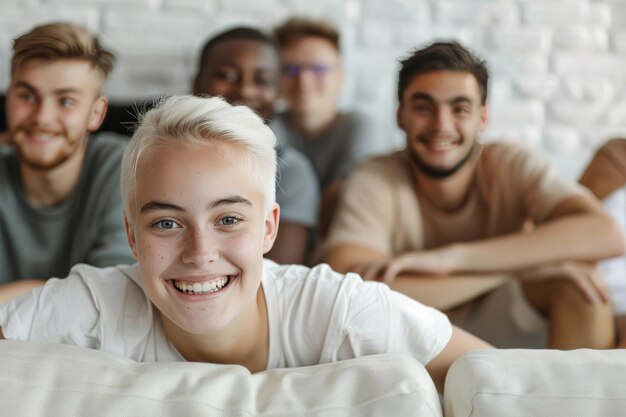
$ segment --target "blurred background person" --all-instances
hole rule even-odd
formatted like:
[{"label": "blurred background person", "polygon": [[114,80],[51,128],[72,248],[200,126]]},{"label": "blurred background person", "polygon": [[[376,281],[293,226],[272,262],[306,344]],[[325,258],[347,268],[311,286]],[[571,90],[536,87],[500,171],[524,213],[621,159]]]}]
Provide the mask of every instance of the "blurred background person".
[{"label": "blurred background person", "polygon": [[[193,94],[199,95],[221,96],[231,103],[246,105],[254,110],[267,122],[273,118],[274,104],[278,94],[279,60],[276,44],[271,37],[254,28],[246,27],[237,27],[225,31],[208,40],[203,47],[198,62],[198,70],[193,82]],[[280,264],[305,263],[316,229],[319,201],[319,192],[315,174],[311,165],[307,158],[288,144],[283,143],[276,148],[278,160],[277,201],[280,206],[280,219],[278,236],[272,249],[266,256]]]}]

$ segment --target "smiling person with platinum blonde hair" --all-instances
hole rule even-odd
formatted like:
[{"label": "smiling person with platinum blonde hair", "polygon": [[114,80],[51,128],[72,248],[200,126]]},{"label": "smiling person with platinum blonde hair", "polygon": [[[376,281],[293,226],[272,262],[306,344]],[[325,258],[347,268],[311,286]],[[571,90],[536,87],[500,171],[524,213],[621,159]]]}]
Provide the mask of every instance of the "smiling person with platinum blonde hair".
[{"label": "smiling person with platinum blonde hair", "polygon": [[125,154],[123,171],[128,241],[139,262],[135,265],[101,269],[79,264],[65,280],[50,280],[45,286],[0,307],[0,338],[57,342],[99,349],[140,361],[191,361],[242,365],[253,373],[268,369],[316,365],[378,353],[408,354],[425,365],[440,390],[451,362],[469,349],[488,347],[485,343],[451,325],[444,314],[390,290],[385,284],[363,281],[355,274],[338,274],[325,265],[310,268],[296,265],[281,266],[262,257],[273,245],[278,230],[279,206],[272,201],[275,167],[274,138],[261,119],[245,107],[230,105],[218,98],[174,97],[166,100],[144,116]]},{"label": "smiling person with platinum blonde hair", "polygon": [[209,100],[185,96],[176,96],[162,100],[157,110],[147,112],[141,119],[122,162],[122,194],[127,214],[132,212],[129,208],[134,199],[136,184],[136,173],[140,158],[144,160],[161,147],[174,142],[199,147],[210,142],[223,142],[242,147],[248,151],[241,153],[241,158],[245,158],[254,172],[254,177],[260,181],[265,197],[265,207],[268,212],[275,202],[276,157],[274,147],[276,139],[273,133],[252,110],[244,106],[231,107],[226,101],[219,98]]}]

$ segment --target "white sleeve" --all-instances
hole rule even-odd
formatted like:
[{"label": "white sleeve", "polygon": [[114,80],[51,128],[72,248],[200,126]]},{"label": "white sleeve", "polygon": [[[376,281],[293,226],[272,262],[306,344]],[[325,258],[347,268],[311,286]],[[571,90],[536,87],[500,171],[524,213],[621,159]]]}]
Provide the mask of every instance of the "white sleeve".
[{"label": "white sleeve", "polygon": [[93,331],[96,326],[100,316],[90,291],[79,273],[73,270],[67,278],[62,279],[52,278],[42,287],[34,289],[27,293],[0,306],[0,326],[6,339],[41,341],[71,344],[98,349],[100,342],[93,337]]},{"label": "white sleeve", "polygon": [[[611,289],[615,315],[622,315],[626,314],[626,255],[604,261],[599,264],[599,268],[604,278]],[[626,187],[622,187],[604,199],[603,204],[604,208],[619,225],[622,231],[626,231]]]},{"label": "white sleeve", "polygon": [[404,295],[394,291],[384,284],[372,282],[362,282],[353,288],[349,297],[349,309],[345,317],[344,338],[338,350],[338,359],[383,353],[397,353],[414,357],[425,366],[440,353],[448,343],[452,334],[452,328],[447,316],[435,309],[424,305]]}]

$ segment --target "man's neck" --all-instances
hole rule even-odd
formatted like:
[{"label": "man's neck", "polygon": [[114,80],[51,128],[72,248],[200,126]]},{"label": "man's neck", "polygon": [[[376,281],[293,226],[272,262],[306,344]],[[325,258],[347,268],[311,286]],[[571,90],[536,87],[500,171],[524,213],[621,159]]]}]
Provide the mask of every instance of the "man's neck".
[{"label": "man's neck", "polygon": [[236,364],[244,366],[252,373],[259,372],[267,369],[269,349],[269,328],[266,301],[261,287],[257,294],[257,300],[225,329],[216,334],[205,334],[199,335],[187,333],[163,316],[162,317],[166,335],[182,356],[189,361],[226,364]]},{"label": "man's neck", "polygon": [[331,126],[337,116],[337,111],[334,107],[328,109],[305,113],[301,112],[290,111],[289,115],[292,125],[298,133],[307,138],[315,140],[323,135]]},{"label": "man's neck", "polygon": [[456,172],[449,177],[441,179],[429,176],[423,172],[413,162],[411,165],[414,178],[418,188],[423,196],[427,198],[433,206],[442,211],[447,212],[453,212],[459,209],[467,200],[474,182],[477,162],[479,158],[473,157],[462,167]]},{"label": "man's neck", "polygon": [[67,200],[77,186],[80,176],[86,151],[86,140],[82,140],[81,149],[77,150],[74,154],[60,165],[49,170],[39,170],[20,162],[20,173],[23,187],[29,202],[35,206],[41,207],[58,205]]}]

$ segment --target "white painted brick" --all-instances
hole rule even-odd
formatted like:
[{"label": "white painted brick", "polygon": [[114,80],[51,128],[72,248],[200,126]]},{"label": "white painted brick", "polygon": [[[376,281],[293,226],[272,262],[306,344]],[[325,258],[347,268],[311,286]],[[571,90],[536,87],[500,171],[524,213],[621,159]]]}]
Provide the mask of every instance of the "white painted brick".
[{"label": "white painted brick", "polygon": [[606,121],[608,125],[617,126],[622,125],[626,125],[626,100],[622,99],[615,102],[611,104],[607,111],[606,117]]},{"label": "white painted brick", "polygon": [[611,7],[607,4],[598,2],[590,3],[585,0],[558,0],[554,1],[528,1],[522,4],[523,12],[523,22],[533,26],[544,26],[548,25],[561,26],[581,24],[605,27],[609,26],[611,19]]},{"label": "white painted brick", "polygon": [[231,0],[218,0],[220,9],[221,10],[243,14],[247,14],[270,15],[278,13],[286,9],[280,0],[239,0],[235,1]]},{"label": "white painted brick", "polygon": [[543,125],[545,117],[544,106],[542,102],[538,100],[511,100],[501,101],[493,97],[490,101],[490,120],[497,125],[504,125],[508,124],[515,125]]},{"label": "white painted brick", "polygon": [[613,76],[622,75],[626,70],[626,57],[613,55],[606,53],[598,53],[594,52],[580,53],[556,53],[553,57],[553,68],[556,73],[564,75],[573,74],[587,74]]},{"label": "white painted brick", "polygon": [[388,25],[381,22],[372,21],[365,24],[360,25],[357,36],[358,41],[360,45],[366,48],[387,48],[393,46],[395,36],[392,30],[388,26]]},{"label": "white painted brick", "polygon": [[536,125],[499,123],[492,120],[488,125],[484,135],[483,133],[484,142],[513,141],[523,144],[532,148],[540,148],[542,144],[543,131],[541,127]]},{"label": "white painted brick", "polygon": [[445,26],[434,26],[409,24],[401,23],[391,27],[386,23],[375,21],[367,21],[359,25],[357,34],[358,44],[368,49],[377,48],[388,48],[400,55],[405,55],[406,52],[417,47],[423,47],[437,40],[456,40],[467,46],[477,43],[477,33],[469,28]]},{"label": "white painted brick", "polygon": [[507,51],[514,51],[524,52],[528,51],[543,52],[548,52],[551,47],[551,34],[548,30],[532,28],[494,28],[487,31],[485,42],[486,46],[493,49],[499,49]]},{"label": "white painted brick", "polygon": [[521,19],[519,7],[515,1],[509,0],[499,0],[483,1],[478,3],[475,1],[462,1],[440,0],[435,2],[434,9],[434,14],[438,23],[451,24],[494,25],[518,25]]},{"label": "white painted brick", "polygon": [[613,97],[615,90],[614,84],[608,77],[594,76],[568,76],[563,78],[563,86],[562,97],[566,99],[571,99],[575,101],[594,102],[609,102]]},{"label": "white painted brick", "polygon": [[69,7],[74,6],[78,4],[84,5],[85,4],[104,7],[118,6],[139,7],[156,7],[159,0],[44,0],[50,4],[60,5],[65,7]]},{"label": "white painted brick", "polygon": [[567,125],[552,123],[546,126],[544,134],[545,134],[546,142],[552,150],[565,153],[573,153],[580,150],[582,145],[581,135],[577,129]]},{"label": "white painted brick", "polygon": [[208,14],[215,13],[217,9],[217,5],[216,0],[162,0],[162,6],[165,11],[179,11],[186,12],[190,11],[197,12],[203,14]]},{"label": "white painted brick", "polygon": [[515,52],[501,51],[486,51],[480,54],[487,60],[487,64],[492,75],[511,77],[524,73],[536,74],[547,73],[549,69],[549,60],[547,54],[536,52],[527,52],[523,54]]},{"label": "white painted brick", "polygon": [[[271,8],[263,10],[262,13],[270,12],[274,14],[278,13],[282,15],[281,20],[287,17],[296,16],[306,16],[311,18],[328,20],[336,24],[348,20],[355,21],[358,17],[349,14],[360,13],[360,2],[350,1],[318,0],[314,1],[292,0],[283,0],[281,8],[285,11],[277,13],[279,5]],[[239,9],[241,11],[248,11]]]},{"label": "white painted brick", "polygon": [[524,74],[513,77],[513,85],[518,93],[523,97],[540,99],[544,101],[552,99],[558,91],[560,81],[557,76],[549,74]]},{"label": "white painted brick", "polygon": [[205,33],[212,22],[210,18],[196,13],[176,13],[172,12],[162,13],[155,11],[145,11],[141,9],[130,8],[125,11],[116,10],[108,11],[104,14],[103,29],[106,34],[113,34],[126,37],[130,40],[155,39],[173,40],[180,39],[195,39],[201,34]]},{"label": "white painted brick", "polygon": [[551,102],[548,106],[550,119],[554,121],[576,127],[584,126],[588,124],[597,123],[603,116],[607,108],[607,103],[599,102],[594,103],[584,102],[576,102],[565,99],[558,99]]},{"label": "white painted brick", "polygon": [[35,8],[26,10],[18,8],[2,8],[0,11],[0,26],[2,33],[6,33],[13,38],[24,32],[31,30],[34,26],[53,21],[67,21],[76,23],[84,26],[94,33],[98,33],[100,13],[95,7],[88,7],[66,6],[63,7],[39,6]]},{"label": "white painted brick", "polygon": [[105,90],[109,96],[118,100],[131,100],[143,98],[156,95],[168,95],[178,93],[185,93],[190,91],[191,78],[184,62],[176,63],[169,62],[166,66],[157,66],[150,63],[137,64],[136,62],[131,63],[121,62],[114,71],[110,78],[107,86]]},{"label": "white painted brick", "polygon": [[617,52],[622,54],[626,52],[626,29],[615,29],[611,31],[611,36],[614,47]]},{"label": "white painted brick", "polygon": [[554,30],[553,39],[553,47],[564,50],[587,50],[604,51],[608,50],[609,42],[608,32],[605,28],[597,27],[588,27],[578,25],[574,26],[567,26]]},{"label": "white painted brick", "polygon": [[409,1],[403,0],[389,0],[382,2],[378,0],[363,0],[362,9],[362,18],[365,20],[379,20],[387,23],[388,27],[392,27],[397,24],[404,23],[427,24],[432,20],[429,4],[426,0],[413,0]]},{"label": "white painted brick", "polygon": [[444,41],[455,40],[467,47],[478,52],[476,47],[479,45],[480,35],[477,30],[477,29],[470,26],[450,26],[443,25],[432,28],[432,41],[439,40]]},{"label": "white painted brick", "polygon": [[615,28],[623,28],[626,24],[626,4],[624,4],[623,0],[619,0],[621,1],[611,4],[611,26]]}]

